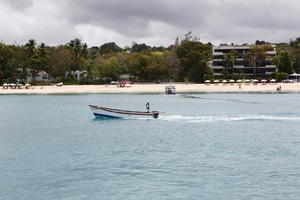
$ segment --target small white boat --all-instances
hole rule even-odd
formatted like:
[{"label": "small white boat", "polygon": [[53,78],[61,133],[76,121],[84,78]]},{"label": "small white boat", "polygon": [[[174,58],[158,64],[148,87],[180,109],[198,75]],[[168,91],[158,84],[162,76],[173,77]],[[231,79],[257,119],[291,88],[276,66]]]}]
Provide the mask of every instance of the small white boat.
[{"label": "small white boat", "polygon": [[61,82],[59,83],[54,84],[59,87],[63,86],[63,82]]},{"label": "small white boat", "polygon": [[[158,111],[154,111],[150,112],[150,111],[145,112],[139,111],[132,111],[116,109],[99,106],[93,105],[89,105],[89,106],[92,110],[93,113],[96,118],[118,119],[127,118],[158,118],[159,113]],[[147,109],[149,108],[147,105]]]},{"label": "small white boat", "polygon": [[175,86],[171,85],[167,86],[165,88],[165,93],[169,95],[172,94],[176,94],[176,90]]}]

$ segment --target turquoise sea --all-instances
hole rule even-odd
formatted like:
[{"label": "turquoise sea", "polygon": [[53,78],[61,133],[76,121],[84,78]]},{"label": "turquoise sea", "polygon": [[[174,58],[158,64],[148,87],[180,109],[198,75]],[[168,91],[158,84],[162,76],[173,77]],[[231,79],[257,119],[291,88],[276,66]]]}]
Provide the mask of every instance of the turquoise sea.
[{"label": "turquoise sea", "polygon": [[[0,95],[0,200],[7,200],[103,200],[138,200],[142,199],[171,200],[180,199],[184,200],[201,199],[211,200],[222,199],[234,200],[247,199],[277,199],[292,200],[300,198],[300,94],[211,93],[213,94],[180,94],[173,96],[161,94],[94,94],[72,95]],[[145,110],[145,102],[150,102],[152,110],[158,110],[164,113],[157,119],[104,120],[95,120],[87,104],[93,104],[124,109]]]}]

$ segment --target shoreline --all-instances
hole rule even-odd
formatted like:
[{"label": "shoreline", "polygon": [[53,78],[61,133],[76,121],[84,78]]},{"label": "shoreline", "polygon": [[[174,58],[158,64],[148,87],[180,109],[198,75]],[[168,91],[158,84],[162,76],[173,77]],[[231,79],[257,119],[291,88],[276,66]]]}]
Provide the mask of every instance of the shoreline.
[{"label": "shoreline", "polygon": [[[13,94],[154,94],[165,93],[165,86],[170,85],[174,85],[176,88],[176,93],[300,93],[300,83],[290,83],[264,84],[242,84],[240,89],[238,84],[208,84],[198,84],[190,83],[192,84],[176,83],[162,83],[160,84],[134,84],[129,87],[119,88],[115,85],[65,85],[60,87],[56,86],[35,86],[31,89],[4,89],[0,88],[0,95]],[[280,92],[276,91],[276,88],[281,86],[282,90]]]}]

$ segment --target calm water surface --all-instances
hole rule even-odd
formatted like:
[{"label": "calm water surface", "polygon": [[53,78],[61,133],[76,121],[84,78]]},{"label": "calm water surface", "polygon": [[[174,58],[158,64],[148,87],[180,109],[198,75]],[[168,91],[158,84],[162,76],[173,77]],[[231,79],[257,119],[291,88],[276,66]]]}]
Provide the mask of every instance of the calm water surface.
[{"label": "calm water surface", "polygon": [[[227,94],[193,94],[170,96],[160,94],[152,95],[110,95],[106,94],[79,95],[0,95],[0,200],[44,200],[62,199],[66,200],[97,199],[211,199],[296,199],[300,197],[300,94]],[[125,109],[144,110],[146,101],[151,102],[151,109],[165,112],[159,119],[119,120],[95,120],[88,108],[88,104],[95,104]]]}]

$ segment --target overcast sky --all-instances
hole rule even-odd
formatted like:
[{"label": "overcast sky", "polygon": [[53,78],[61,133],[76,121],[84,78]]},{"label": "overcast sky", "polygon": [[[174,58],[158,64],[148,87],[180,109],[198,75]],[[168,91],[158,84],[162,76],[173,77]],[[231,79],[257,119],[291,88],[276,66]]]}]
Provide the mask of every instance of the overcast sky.
[{"label": "overcast sky", "polygon": [[256,39],[274,42],[286,42],[300,36],[300,22],[299,18],[300,0],[28,0],[27,0],[0,0],[0,41],[10,44],[23,44],[32,38],[50,45],[64,44],[75,38],[80,38],[90,46],[99,46],[104,43],[113,41],[122,47],[126,45],[130,46],[132,42],[145,43],[158,46],[168,46],[173,43],[177,36],[181,37],[190,30],[203,42],[210,42],[214,44],[225,43],[253,43]]}]

